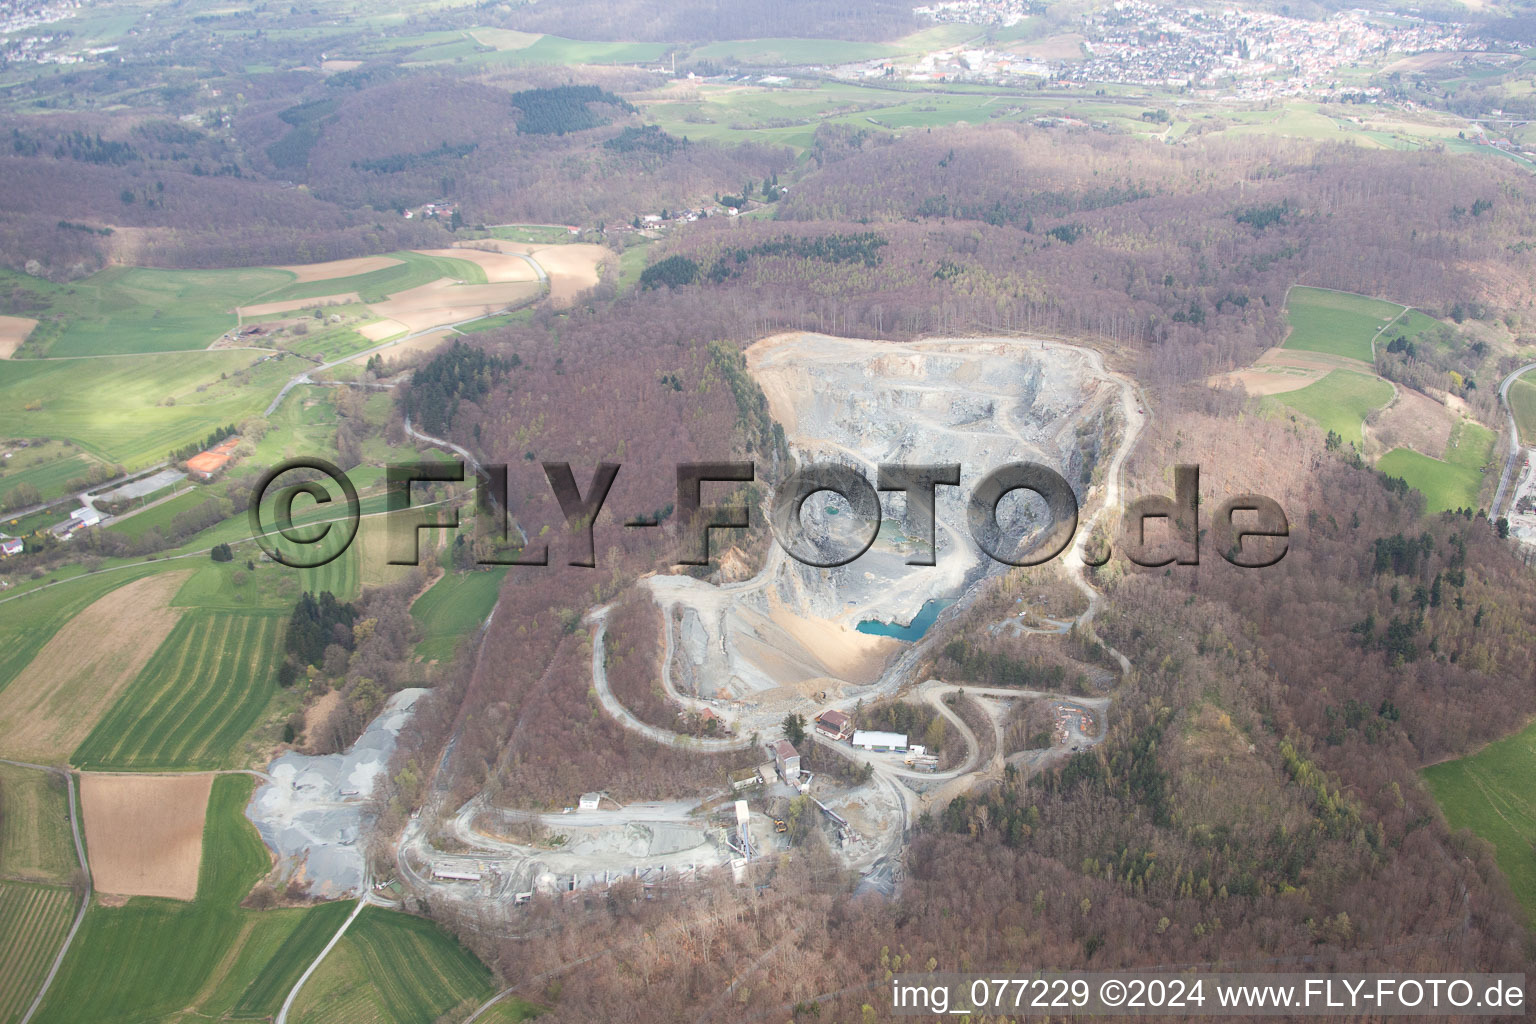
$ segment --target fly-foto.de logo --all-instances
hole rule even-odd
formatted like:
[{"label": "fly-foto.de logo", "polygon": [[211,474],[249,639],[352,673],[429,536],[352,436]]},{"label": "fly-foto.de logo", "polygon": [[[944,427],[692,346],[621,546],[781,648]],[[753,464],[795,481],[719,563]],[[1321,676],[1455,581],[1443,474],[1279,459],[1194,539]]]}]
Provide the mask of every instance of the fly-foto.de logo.
[{"label": "fly-foto.de logo", "polygon": [[[776,541],[793,559],[812,567],[833,568],[854,562],[874,544],[883,520],[880,492],[899,492],[905,499],[901,527],[914,549],[906,561],[909,566],[937,565],[936,508],[940,488],[961,487],[960,464],[880,463],[873,483],[859,470],[837,463],[811,463],[789,474],[775,489],[767,521]],[[263,474],[253,490],[248,512],[253,535],[271,559],[292,567],[315,568],[337,558],[355,539],[362,513],[357,491],[343,470],[320,458],[299,458],[282,463]],[[989,471],[972,487],[965,503],[966,528],[977,547],[991,559],[1013,566],[1038,566],[1067,552],[1079,532],[1079,502],[1071,485],[1054,469],[1035,462],[1010,462]],[[1174,495],[1142,495],[1125,508],[1116,542],[1093,545],[1080,556],[1089,565],[1104,565],[1116,550],[1143,567],[1199,564],[1202,535],[1198,466],[1181,464],[1174,469]],[[752,528],[748,505],[704,501],[706,484],[724,492],[757,479],[753,462],[699,462],[677,464],[675,512],[678,534],[674,565],[707,565],[711,562],[710,537],[715,530]],[[1209,517],[1209,540],[1221,557],[1238,568],[1274,566],[1288,550],[1289,524],[1281,505],[1265,495],[1246,493],[1227,498]],[[418,565],[420,531],[459,529],[457,508],[446,517],[413,502],[411,485],[464,482],[464,462],[401,463],[386,468],[385,512],[393,565]],[[568,566],[596,568],[594,527],[622,467],[620,463],[599,463],[582,489],[569,462],[543,462],[542,468],[569,532]],[[483,565],[549,566],[549,543],[513,537],[505,463],[477,468],[475,528]],[[836,531],[815,528],[802,516],[808,500],[821,493],[842,497],[848,518]],[[1044,515],[999,517],[1004,500],[1025,491]],[[662,519],[652,514],[623,521],[624,529],[657,528]],[[301,494],[314,502],[303,524],[295,524],[295,504]],[[327,519],[323,514],[338,499],[322,479],[328,477],[340,495],[341,514]],[[1148,540],[1148,521],[1164,522],[1163,536],[1156,544]],[[272,513],[273,527],[264,523],[264,508]]]}]

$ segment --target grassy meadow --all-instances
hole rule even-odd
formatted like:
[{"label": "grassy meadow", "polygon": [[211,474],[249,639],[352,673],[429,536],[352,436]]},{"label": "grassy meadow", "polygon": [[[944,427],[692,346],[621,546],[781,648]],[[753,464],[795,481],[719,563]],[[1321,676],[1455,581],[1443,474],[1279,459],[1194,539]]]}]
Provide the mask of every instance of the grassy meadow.
[{"label": "grassy meadow", "polygon": [[1362,424],[1369,413],[1387,404],[1392,399],[1392,385],[1375,377],[1344,370],[1335,370],[1307,387],[1273,396],[1274,400],[1314,420],[1322,430],[1336,432],[1347,442],[1363,446]]},{"label": "grassy meadow", "polygon": [[1422,773],[1452,828],[1471,830],[1494,846],[1497,860],[1530,924],[1536,924],[1536,812],[1536,723],[1522,731],[1491,744],[1469,757],[1429,766]]},{"label": "grassy meadow", "polygon": [[1283,348],[1320,352],[1373,363],[1372,341],[1383,327],[1403,312],[1404,306],[1355,294],[1296,285],[1290,291],[1285,310],[1291,329]]},{"label": "grassy meadow", "polygon": [[1394,449],[1381,457],[1376,468],[1390,476],[1399,477],[1426,496],[1426,512],[1433,513],[1475,506],[1495,440],[1494,432],[1471,421],[1462,421],[1454,428],[1443,459],[1435,459],[1406,448]]}]

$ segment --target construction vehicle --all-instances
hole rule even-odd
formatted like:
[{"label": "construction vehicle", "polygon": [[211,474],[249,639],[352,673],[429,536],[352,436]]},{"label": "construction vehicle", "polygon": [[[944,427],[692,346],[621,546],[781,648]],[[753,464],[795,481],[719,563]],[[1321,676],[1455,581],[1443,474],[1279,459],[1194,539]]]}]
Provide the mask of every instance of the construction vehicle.
[{"label": "construction vehicle", "polygon": [[783,819],[776,819],[774,821],[774,829],[776,833],[785,833],[788,829],[787,822]]}]

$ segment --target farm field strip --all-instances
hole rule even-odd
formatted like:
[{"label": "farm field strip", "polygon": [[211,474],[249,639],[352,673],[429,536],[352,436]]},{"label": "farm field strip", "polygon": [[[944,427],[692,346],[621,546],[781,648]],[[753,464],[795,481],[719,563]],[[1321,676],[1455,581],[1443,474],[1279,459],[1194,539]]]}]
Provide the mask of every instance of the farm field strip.
[{"label": "farm field strip", "polygon": [[0,881],[0,1024],[13,1024],[20,1019],[34,998],[63,939],[75,910],[76,899],[72,890],[67,887]]},{"label": "farm field strip", "polygon": [[478,265],[469,260],[402,251],[388,254],[389,259],[396,261],[389,266],[346,277],[295,283],[262,296],[265,303],[321,298],[332,295],[357,293],[365,304],[378,302],[395,293],[430,283],[441,278],[449,278],[472,284],[486,284],[485,273]]},{"label": "farm field strip", "polygon": [[[431,921],[371,906],[366,907],[331,954],[320,965],[300,994],[294,1009],[298,1024],[315,1024],[332,1021],[430,1021],[458,1006],[480,1003],[492,993],[490,971]],[[347,1007],[343,1016],[337,1008]]]},{"label": "farm field strip", "polygon": [[67,800],[63,780],[54,773],[7,764],[0,764],[0,879],[47,883],[66,883],[77,865],[70,837]]},{"label": "farm field strip", "polygon": [[118,768],[131,770],[213,768],[224,767],[230,752],[255,722],[271,697],[282,621],[276,614],[189,613],[72,757],[76,764],[94,769]]}]

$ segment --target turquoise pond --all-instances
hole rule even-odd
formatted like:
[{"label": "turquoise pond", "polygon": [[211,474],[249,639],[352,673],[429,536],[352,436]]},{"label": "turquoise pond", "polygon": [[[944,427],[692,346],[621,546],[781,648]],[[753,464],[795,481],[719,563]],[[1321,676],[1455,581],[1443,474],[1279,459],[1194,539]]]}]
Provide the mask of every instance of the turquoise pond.
[{"label": "turquoise pond", "polygon": [[911,622],[905,625],[884,622],[877,620],[865,620],[857,624],[856,631],[867,634],[890,637],[907,642],[914,642],[922,637],[933,624],[943,610],[953,603],[953,599],[930,599],[925,603]]}]

